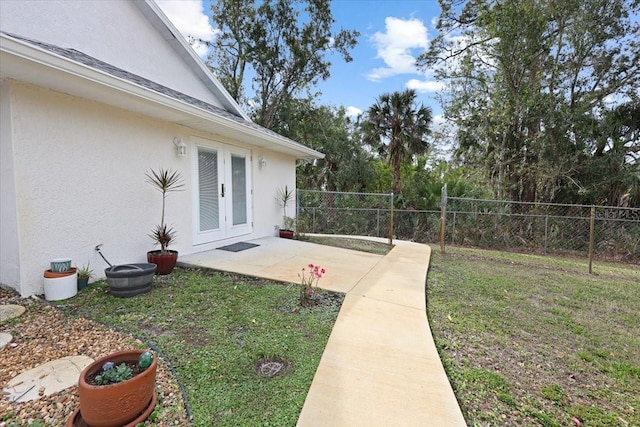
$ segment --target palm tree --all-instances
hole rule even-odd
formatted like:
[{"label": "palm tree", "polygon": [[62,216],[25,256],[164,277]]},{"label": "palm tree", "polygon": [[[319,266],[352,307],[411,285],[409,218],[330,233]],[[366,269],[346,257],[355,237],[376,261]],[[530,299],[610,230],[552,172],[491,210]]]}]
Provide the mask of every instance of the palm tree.
[{"label": "palm tree", "polygon": [[432,118],[432,110],[428,107],[416,104],[416,92],[410,88],[402,92],[385,93],[380,96],[374,105],[369,108],[363,127],[366,143],[376,149],[380,155],[387,159],[393,170],[393,192],[397,194],[400,192],[400,167],[406,162],[412,159],[414,155],[423,154],[428,150],[428,143],[425,138],[431,133],[429,128]]}]

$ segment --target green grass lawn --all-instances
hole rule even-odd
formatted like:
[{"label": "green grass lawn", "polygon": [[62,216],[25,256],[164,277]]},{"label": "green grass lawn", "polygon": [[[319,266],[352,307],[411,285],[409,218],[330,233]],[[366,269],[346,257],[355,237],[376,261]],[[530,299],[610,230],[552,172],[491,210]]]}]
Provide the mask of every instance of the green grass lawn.
[{"label": "green grass lawn", "polygon": [[[295,425],[342,301],[342,295],[324,293],[323,303],[311,308],[298,308],[298,287],[244,276],[194,270],[176,269],[170,276],[156,277],[152,292],[131,298],[120,299],[109,295],[105,283],[93,284],[67,303],[65,310],[133,334],[160,349],[169,359],[185,388],[196,426],[290,426]],[[256,372],[256,362],[265,358],[283,361],[286,366],[276,377],[267,379]]]},{"label": "green grass lawn", "polygon": [[472,426],[523,425],[574,426],[574,417],[585,426],[640,426],[640,266],[619,264],[598,264],[597,276],[587,274],[580,260],[447,247],[446,256],[433,251],[427,282],[428,315],[436,343],[468,424]]},{"label": "green grass lawn", "polygon": [[[434,338],[469,426],[537,425],[548,426],[574,426],[573,416],[585,426],[640,426],[640,286],[640,268],[631,265],[597,263],[594,276],[587,274],[583,260],[448,247],[446,256],[433,251],[427,281],[428,314]],[[108,295],[105,283],[94,284],[66,304],[65,310],[131,333],[160,349],[168,358],[184,386],[196,426],[224,425],[235,426],[290,426],[295,424],[342,302],[342,295],[328,294],[320,306],[299,309],[297,287],[243,276],[178,268],[171,276],[157,277],[152,293],[122,300]],[[384,254],[390,249],[388,245],[336,238],[316,242]],[[281,374],[269,380],[256,374],[256,363],[262,359],[277,359],[288,364]]]},{"label": "green grass lawn", "polygon": [[302,240],[318,244],[371,253],[379,255],[386,255],[393,247],[393,245],[364,239],[340,237],[306,235],[300,240]]}]

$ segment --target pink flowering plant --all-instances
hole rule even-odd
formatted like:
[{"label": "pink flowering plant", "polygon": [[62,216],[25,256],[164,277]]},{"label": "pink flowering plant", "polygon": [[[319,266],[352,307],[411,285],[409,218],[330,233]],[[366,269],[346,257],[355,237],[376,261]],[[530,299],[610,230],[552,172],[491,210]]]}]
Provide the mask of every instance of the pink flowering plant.
[{"label": "pink flowering plant", "polygon": [[318,282],[326,272],[324,268],[310,263],[306,268],[302,268],[301,272],[298,276],[301,278],[300,293],[300,304],[303,306],[309,306],[314,302],[315,296],[319,293]]}]

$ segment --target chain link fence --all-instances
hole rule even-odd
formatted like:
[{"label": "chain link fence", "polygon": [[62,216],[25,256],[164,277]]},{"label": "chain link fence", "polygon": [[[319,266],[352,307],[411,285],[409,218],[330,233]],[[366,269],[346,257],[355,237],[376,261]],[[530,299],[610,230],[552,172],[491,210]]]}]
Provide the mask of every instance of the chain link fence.
[{"label": "chain link fence", "polygon": [[297,209],[297,226],[299,232],[372,236],[384,237],[428,243],[439,243],[442,250],[449,244],[499,250],[546,254],[566,254],[607,260],[640,263],[640,208],[619,208],[615,207],[523,202],[447,197],[445,186],[440,210],[411,210],[393,209],[394,199],[392,194],[347,193],[303,190],[298,190]]},{"label": "chain link fence", "polygon": [[299,233],[341,234],[380,237],[388,237],[393,217],[393,197],[391,193],[385,194],[317,191],[313,190],[297,190],[297,209],[296,228]]},{"label": "chain link fence", "polygon": [[449,197],[444,196],[443,200],[442,211],[445,216],[444,242],[449,244],[512,251],[518,251],[547,254],[571,254],[584,256],[589,253],[599,258],[620,261],[640,261],[640,209],[579,205],[519,202]]}]

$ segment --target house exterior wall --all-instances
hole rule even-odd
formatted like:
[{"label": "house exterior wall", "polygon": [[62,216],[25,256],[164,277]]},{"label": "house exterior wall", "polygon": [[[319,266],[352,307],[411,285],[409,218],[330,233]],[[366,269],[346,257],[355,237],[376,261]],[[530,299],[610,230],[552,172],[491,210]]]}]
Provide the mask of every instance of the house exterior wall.
[{"label": "house exterior wall", "polygon": [[221,104],[167,42],[159,36],[158,32],[131,1],[111,0],[1,0],[0,30],[67,48],[73,48],[108,63],[219,107]]},{"label": "house exterior wall", "polygon": [[[14,275],[10,260],[19,261],[20,293],[24,295],[42,294],[42,274],[53,258],[70,257],[75,265],[81,266],[89,262],[99,277],[104,277],[103,270],[106,265],[93,248],[98,244],[103,244],[103,252],[112,264],[146,262],[146,252],[156,248],[147,234],[161,219],[161,194],[145,181],[145,171],[162,167],[176,169],[183,173],[185,190],[168,195],[165,220],[178,232],[177,242],[171,248],[187,254],[221,246],[224,242],[193,246],[193,210],[196,205],[192,192],[193,178],[192,158],[197,153],[191,140],[194,135],[243,147],[252,148],[236,141],[160,121],[95,102],[16,81],[8,81],[2,85],[2,150],[12,149],[15,190],[15,215],[8,209],[9,226],[5,226],[5,196],[11,196],[11,187],[6,194],[3,186],[2,249],[9,248],[8,255],[3,254],[1,283],[14,287]],[[233,240],[238,241],[275,234],[273,225],[281,223],[281,212],[274,199],[276,188],[286,185],[295,188],[295,158],[253,146],[252,155],[254,233]],[[178,157],[172,140],[178,136],[188,145],[188,157]],[[6,120],[11,124],[11,148],[5,143]],[[256,158],[261,154],[267,161],[267,168],[260,168]],[[4,234],[11,224],[20,232],[16,235]],[[2,174],[11,162],[2,155]]]},{"label": "house exterior wall", "polygon": [[[283,212],[276,199],[277,189],[282,188],[287,185],[289,189],[296,189],[295,159],[278,153],[268,152],[258,152],[258,155],[262,155],[267,163],[265,169],[257,171],[260,182],[260,186],[257,192],[254,192],[254,205],[261,207],[254,216],[254,222],[257,228],[265,231],[265,235],[277,233],[274,226],[283,227]],[[295,217],[295,201],[291,201],[291,205],[287,208],[287,215],[291,217]],[[254,156],[254,164],[257,163],[257,156]]]},{"label": "house exterior wall", "polygon": [[20,273],[18,227],[13,157],[13,143],[11,117],[12,113],[10,85],[8,80],[1,80],[0,85],[0,282],[16,289],[20,284]]}]

